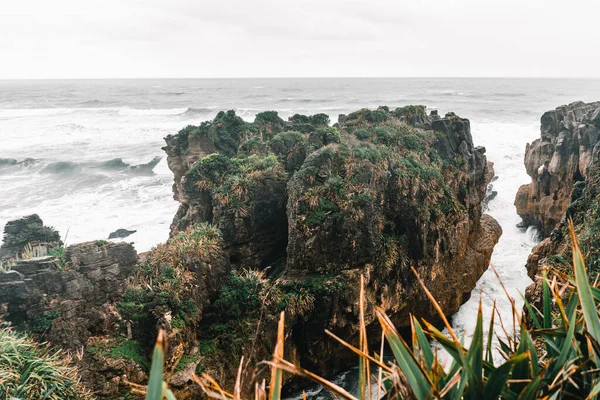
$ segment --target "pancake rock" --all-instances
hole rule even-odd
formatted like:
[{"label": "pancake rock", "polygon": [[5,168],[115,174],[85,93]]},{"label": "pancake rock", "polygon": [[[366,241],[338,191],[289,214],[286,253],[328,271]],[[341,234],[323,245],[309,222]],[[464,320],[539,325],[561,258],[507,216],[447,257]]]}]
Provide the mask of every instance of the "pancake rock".
[{"label": "pancake rock", "polygon": [[[265,328],[264,320],[273,322],[280,311],[286,310],[289,338],[286,347],[289,357],[316,371],[332,373],[339,369],[348,353],[322,333],[326,328],[352,342],[358,333],[358,295],[360,276],[365,276],[368,303],[382,306],[399,326],[409,326],[409,313],[435,320],[436,314],[409,268],[414,267],[449,316],[468,298],[479,277],[488,267],[492,251],[502,232],[496,220],[481,213],[487,187],[494,174],[482,148],[473,145],[469,121],[450,113],[441,118],[436,111],[427,116],[424,106],[410,106],[393,110],[383,107],[342,115],[333,127],[326,115],[295,115],[285,122],[274,112],[259,113],[253,123],[246,123],[232,111],[220,112],[214,120],[190,127],[166,138],[167,163],[174,174],[174,196],[181,204],[171,227],[173,237],[200,223],[210,223],[222,232],[224,252],[228,255],[234,275],[212,298],[199,325],[201,341],[215,343],[219,362],[212,363],[207,356],[200,362],[221,378],[234,377],[238,361],[224,350],[230,345],[217,330],[227,325],[231,341],[247,326],[257,326],[258,343],[272,343],[274,330]],[[241,308],[250,297],[235,298],[247,281],[268,297],[247,309]],[[251,362],[269,358],[270,346],[251,345]],[[368,308],[367,324],[375,322],[372,308]]]},{"label": "pancake rock", "polygon": [[527,145],[525,157],[525,168],[532,179],[531,183],[520,187],[516,196],[515,205],[525,225],[535,225],[544,236],[548,236],[560,221],[570,202],[571,192],[575,183],[586,179],[590,165],[598,159],[600,152],[600,102],[591,103],[575,102],[544,113],[541,119],[541,137],[532,143]]}]

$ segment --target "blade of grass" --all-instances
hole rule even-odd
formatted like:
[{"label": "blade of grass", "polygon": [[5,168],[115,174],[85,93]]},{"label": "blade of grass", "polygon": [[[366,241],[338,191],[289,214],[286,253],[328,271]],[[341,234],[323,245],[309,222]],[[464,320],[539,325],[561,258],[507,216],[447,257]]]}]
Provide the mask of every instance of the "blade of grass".
[{"label": "blade of grass", "polygon": [[599,320],[587,274],[585,263],[575,231],[572,219],[569,219],[569,229],[572,243],[573,261],[575,280],[577,285],[577,289],[585,320],[589,332],[596,341],[600,341],[600,320]]},{"label": "blade of grass", "polygon": [[[365,304],[364,297],[364,275],[361,275],[360,283],[359,306],[359,321],[360,325],[359,340],[359,346],[361,351],[365,354],[369,354],[364,311]],[[361,356],[359,359],[359,398],[364,400],[367,399],[367,393],[370,397],[371,390],[370,385],[370,377],[369,364],[368,360]]]},{"label": "blade of grass", "polygon": [[[283,378],[283,371],[275,366],[272,366],[271,375],[271,380],[269,392],[269,400],[279,400],[281,396],[281,389]],[[277,343],[274,352],[274,360],[283,358],[284,354],[284,342],[285,338],[284,334],[285,326],[285,314],[282,310],[278,326]]]},{"label": "blade of grass", "polygon": [[163,373],[164,355],[166,335],[164,330],[159,330],[153,355],[147,391],[145,399],[148,400],[162,400],[163,396]]},{"label": "blade of grass", "polygon": [[389,319],[382,309],[376,308],[376,314],[387,340],[399,366],[406,379],[416,399],[426,399],[430,398],[431,394],[435,389],[428,375],[424,372],[406,343],[398,333]]}]

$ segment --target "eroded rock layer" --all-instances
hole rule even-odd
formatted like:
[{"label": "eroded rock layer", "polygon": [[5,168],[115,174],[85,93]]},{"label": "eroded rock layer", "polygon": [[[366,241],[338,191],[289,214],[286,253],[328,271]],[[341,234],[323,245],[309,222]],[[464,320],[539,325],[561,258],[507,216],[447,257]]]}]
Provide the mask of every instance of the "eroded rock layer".
[{"label": "eroded rock layer", "polygon": [[544,236],[548,236],[560,221],[570,202],[571,192],[575,183],[586,179],[590,165],[598,159],[600,152],[600,102],[591,103],[575,102],[544,113],[541,119],[541,137],[526,147],[525,166],[532,179],[531,183],[520,187],[515,200],[518,214],[522,217],[524,224],[537,226]]}]

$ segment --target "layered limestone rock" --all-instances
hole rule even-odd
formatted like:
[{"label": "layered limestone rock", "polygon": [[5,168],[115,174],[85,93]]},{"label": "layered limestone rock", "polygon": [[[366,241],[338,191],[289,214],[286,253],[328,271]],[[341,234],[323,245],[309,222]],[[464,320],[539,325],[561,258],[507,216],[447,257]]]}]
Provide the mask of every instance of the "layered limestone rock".
[{"label": "layered limestone rock", "polygon": [[109,302],[119,298],[125,289],[126,280],[137,261],[137,253],[131,245],[124,243],[91,242],[70,246],[66,250],[64,260],[49,256],[17,261],[8,272],[0,272],[0,304],[3,304],[4,314],[3,318],[35,333],[43,334],[47,340],[64,348],[79,349],[86,344],[92,333],[112,331]]},{"label": "layered limestone rock", "polygon": [[[200,358],[203,365],[225,381],[234,381],[239,355],[235,344],[237,335],[248,335],[247,326],[253,327],[253,341],[245,349],[251,362],[269,358],[272,350],[266,343],[273,343],[273,326],[279,312],[285,309],[290,335],[286,344],[289,358],[319,372],[331,374],[343,366],[348,352],[322,334],[325,328],[352,342],[358,329],[358,294],[360,275],[366,276],[366,292],[371,304],[382,306],[400,327],[409,325],[408,313],[431,319],[437,316],[409,268],[414,266],[448,315],[454,313],[468,297],[478,278],[487,269],[493,248],[502,232],[496,220],[481,213],[488,183],[493,176],[485,156],[485,149],[473,145],[469,121],[450,113],[442,118],[435,112],[428,116],[423,105],[391,110],[385,107],[340,116],[339,123],[331,127],[326,115],[305,116],[295,115],[285,122],[274,111],[258,114],[254,123],[246,123],[232,111],[219,113],[213,121],[190,127],[166,138],[168,163],[175,176],[174,195],[181,205],[172,225],[172,236],[197,223],[210,223],[220,229],[234,275],[217,293],[199,326],[201,342],[215,346],[216,352]],[[251,295],[237,296],[248,291],[263,299],[253,304]],[[375,319],[370,308],[366,319],[370,325]],[[259,269],[267,272],[251,272],[247,268]],[[227,337],[219,330],[227,328]]]},{"label": "layered limestone rock", "polygon": [[600,154],[600,102],[591,103],[575,102],[545,113],[541,119],[541,138],[526,146],[525,165],[532,182],[519,188],[515,201],[518,214],[522,217],[524,224],[537,226],[544,236],[548,236],[560,221],[570,202],[571,192],[575,183],[585,179],[591,164],[597,160]]},{"label": "layered limestone rock", "polygon": [[595,159],[588,167],[585,180],[576,183],[572,191],[569,204],[561,221],[552,232],[550,236],[538,244],[532,251],[527,262],[528,275],[533,279],[541,274],[541,270],[545,265],[553,270],[558,270],[568,275],[572,275],[571,245],[568,230],[567,218],[571,218],[574,223],[575,230],[578,236],[592,282],[600,272],[600,160]]}]

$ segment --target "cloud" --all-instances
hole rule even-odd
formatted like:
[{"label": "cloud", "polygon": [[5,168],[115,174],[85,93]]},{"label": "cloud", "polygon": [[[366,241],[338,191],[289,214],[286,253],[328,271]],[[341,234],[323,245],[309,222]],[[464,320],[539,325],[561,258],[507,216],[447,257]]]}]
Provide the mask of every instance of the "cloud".
[{"label": "cloud", "polygon": [[3,61],[0,65],[0,78],[54,77],[58,78],[111,77],[308,76],[592,76],[596,76],[600,55],[594,51],[597,37],[595,17],[600,14],[600,6],[594,0],[572,0],[568,6],[556,0],[409,0],[290,0],[86,0],[24,0],[5,4],[0,19],[0,49]]}]

